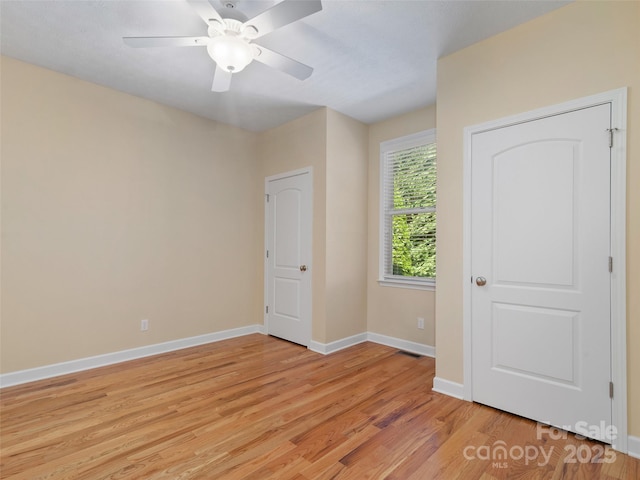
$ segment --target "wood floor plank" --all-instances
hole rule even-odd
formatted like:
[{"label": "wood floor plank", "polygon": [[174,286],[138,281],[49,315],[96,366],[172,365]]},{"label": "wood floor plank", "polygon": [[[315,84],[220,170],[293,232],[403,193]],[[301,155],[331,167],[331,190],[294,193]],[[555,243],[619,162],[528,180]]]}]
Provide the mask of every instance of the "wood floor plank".
[{"label": "wood floor plank", "polygon": [[[10,480],[194,479],[264,480],[435,479],[494,480],[513,479],[587,479],[636,480],[640,471],[640,461],[612,451],[611,463],[581,462],[569,463],[571,449],[605,449],[599,443],[577,439],[569,433],[565,438],[537,437],[536,423],[480,405],[451,398],[431,391],[436,364],[432,358],[407,356],[390,347],[365,342],[326,357],[285,341],[256,334],[0,390],[0,478]],[[529,460],[511,458],[503,464],[484,458],[465,458],[464,449],[501,445],[542,449],[538,456]]]}]

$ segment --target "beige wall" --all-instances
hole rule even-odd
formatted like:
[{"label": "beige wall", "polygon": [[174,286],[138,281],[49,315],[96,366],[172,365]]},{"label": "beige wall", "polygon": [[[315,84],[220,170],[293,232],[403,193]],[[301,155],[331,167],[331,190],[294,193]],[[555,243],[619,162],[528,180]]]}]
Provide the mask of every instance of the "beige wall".
[{"label": "beige wall", "polygon": [[[325,108],[260,135],[244,131],[2,56],[2,295],[5,300],[1,307],[2,372],[9,372],[254,324],[263,319],[264,177],[310,166],[314,173],[313,339],[323,344],[367,331],[367,252],[368,126]],[[140,319],[150,319],[149,332],[139,332]]]},{"label": "beige wall", "polygon": [[640,436],[640,366],[640,295],[640,199],[640,163],[638,157],[640,150],[640,45],[640,2],[577,2],[444,58],[438,64],[437,122],[438,126],[438,288],[436,294],[436,340],[438,347],[437,377],[456,382],[463,382],[462,301],[462,193],[463,127],[628,85],[627,254],[627,306],[629,435]]},{"label": "beige wall", "polygon": [[[4,57],[1,61],[2,258],[1,372],[8,372],[255,324],[255,269],[253,253],[263,211],[255,209],[260,183],[254,134]],[[149,332],[140,332],[140,320],[149,318]]]},{"label": "beige wall", "polygon": [[[379,184],[380,142],[434,128],[436,124],[436,107],[432,106],[420,110],[371,125],[369,131],[368,231],[368,260],[367,293],[368,331],[432,346],[435,346],[435,292],[382,286],[378,285],[379,266]],[[417,329],[417,317],[425,318],[425,330]],[[438,266],[438,278],[441,270]]]},{"label": "beige wall", "polygon": [[366,298],[367,252],[365,247],[367,243],[367,178],[368,126],[332,110],[327,110],[326,223],[326,339],[327,343],[367,331],[367,303]]}]

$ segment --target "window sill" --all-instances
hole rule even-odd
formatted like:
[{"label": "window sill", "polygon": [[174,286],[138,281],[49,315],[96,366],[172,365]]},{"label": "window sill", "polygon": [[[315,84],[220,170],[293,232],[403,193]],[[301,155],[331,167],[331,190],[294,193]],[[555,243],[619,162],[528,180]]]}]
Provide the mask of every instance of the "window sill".
[{"label": "window sill", "polygon": [[393,279],[379,279],[378,282],[379,286],[402,288],[432,291],[436,291],[436,285],[435,281],[425,281],[406,279],[407,280]]}]

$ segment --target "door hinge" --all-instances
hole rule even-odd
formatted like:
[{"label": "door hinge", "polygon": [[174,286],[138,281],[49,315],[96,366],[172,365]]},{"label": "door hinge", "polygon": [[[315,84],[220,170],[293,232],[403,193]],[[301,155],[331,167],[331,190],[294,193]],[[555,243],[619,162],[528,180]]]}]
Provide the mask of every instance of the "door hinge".
[{"label": "door hinge", "polygon": [[265,313],[268,314],[269,312],[269,308],[267,305],[265,308]]},{"label": "door hinge", "polygon": [[270,200],[270,196],[269,194],[265,194],[266,198],[266,199],[267,204]]},{"label": "door hinge", "polygon": [[266,250],[266,258],[269,258],[269,250]]},{"label": "door hinge", "polygon": [[609,148],[612,148],[613,146],[614,132],[620,130],[617,128],[610,128],[605,130],[609,132]]},{"label": "door hinge", "polygon": [[612,273],[613,271],[613,258],[610,256],[609,255],[608,264],[609,272]]},{"label": "door hinge", "polygon": [[614,386],[613,382],[609,382],[609,396],[612,400],[613,399],[614,393]]}]

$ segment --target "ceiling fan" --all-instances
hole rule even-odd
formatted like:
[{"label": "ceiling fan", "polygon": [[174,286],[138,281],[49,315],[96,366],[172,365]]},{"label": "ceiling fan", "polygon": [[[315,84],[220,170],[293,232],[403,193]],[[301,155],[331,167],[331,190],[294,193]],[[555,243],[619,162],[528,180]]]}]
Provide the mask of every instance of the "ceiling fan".
[{"label": "ceiling fan", "polygon": [[209,55],[216,63],[212,91],[224,92],[229,90],[232,74],[239,72],[254,60],[282,71],[301,80],[308,78],[313,72],[313,68],[253,42],[256,39],[284,26],[322,10],[321,0],[284,0],[251,19],[236,9],[236,0],[222,0],[224,8],[219,12],[206,0],[185,0],[208,26],[208,36],[190,37],[123,37],[124,43],[132,47],[160,47],[199,46],[206,47]]}]

